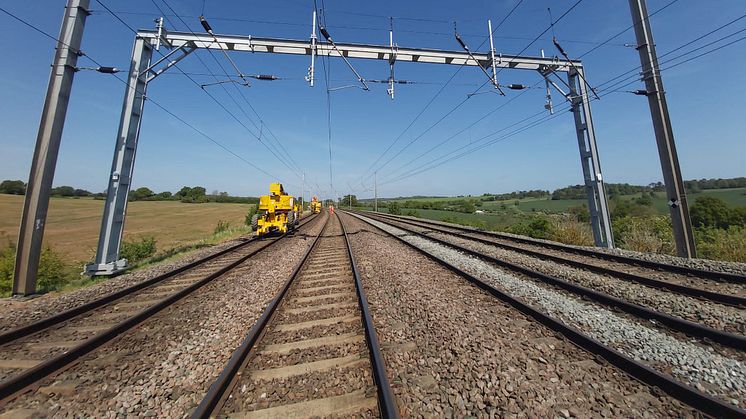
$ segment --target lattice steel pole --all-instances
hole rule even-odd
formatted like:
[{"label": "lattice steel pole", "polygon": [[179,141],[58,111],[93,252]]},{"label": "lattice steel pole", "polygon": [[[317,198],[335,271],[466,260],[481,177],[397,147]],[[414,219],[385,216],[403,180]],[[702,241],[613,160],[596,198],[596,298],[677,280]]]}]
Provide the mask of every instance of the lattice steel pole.
[{"label": "lattice steel pole", "polygon": [[27,187],[15,261],[13,289],[13,295],[28,295],[36,292],[37,275],[50,195],[70,95],[78,57],[86,18],[89,13],[89,0],[68,0],[60,31],[43,109],[31,168]]}]

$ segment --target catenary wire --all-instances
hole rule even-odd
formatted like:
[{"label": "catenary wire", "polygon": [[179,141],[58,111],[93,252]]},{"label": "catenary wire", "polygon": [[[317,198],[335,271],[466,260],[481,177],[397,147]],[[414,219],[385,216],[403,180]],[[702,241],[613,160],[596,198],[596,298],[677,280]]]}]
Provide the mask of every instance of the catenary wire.
[{"label": "catenary wire", "polygon": [[[259,127],[247,113],[244,108],[237,103],[231,94],[229,94],[223,85],[220,85],[226,93],[257,130],[261,130],[261,126],[265,127],[275,141],[279,146],[282,152],[271,142],[268,142],[273,148],[276,153],[281,155],[283,151],[285,160],[283,163],[287,166],[293,166],[290,171],[295,171],[296,176],[303,171],[267,124],[262,118],[240,88],[235,83],[233,86],[243,100],[249,107],[260,122]],[[177,17],[190,33],[196,35],[185,21],[176,12],[166,0],[162,0],[165,6]],[[226,77],[230,78],[226,70],[210,49],[206,49],[209,54],[221,69]],[[218,78],[214,74],[199,56],[194,54],[217,82]],[[162,13],[163,11],[154,0],[150,0]],[[244,74],[238,70],[240,79],[245,80]],[[231,62],[236,69],[237,67],[231,59]],[[172,26],[176,26],[171,23]]]},{"label": "catenary wire", "polygon": [[[389,145],[375,160],[361,176],[363,178],[375,168],[376,173],[388,164],[392,159],[387,160],[382,166],[376,167],[377,163],[384,157],[425,112],[459,73],[465,66],[466,62],[463,62],[452,74],[449,78],[439,89],[411,121],[407,126]],[[493,35],[516,10],[524,0],[518,0],[515,4],[492,31]],[[469,95],[465,100],[459,103],[456,108],[452,109],[448,114],[449,115],[468,100]],[[476,49],[481,48],[489,39],[489,35]],[[394,156],[398,156],[402,151],[408,147],[407,145]],[[446,117],[445,116],[438,121],[438,123]],[[410,144],[417,140],[413,140]],[[428,130],[432,128],[432,125]]]},{"label": "catenary wire", "polygon": [[[259,138],[257,134],[253,132],[250,128],[233,113],[223,103],[207,90],[202,88],[200,84],[190,76],[186,75],[178,65],[174,65],[173,67],[186,76],[191,82],[197,86],[233,119],[240,125],[272,154],[292,172],[294,172],[272,149]],[[102,0],[96,0],[97,3],[109,11],[113,17],[132,32],[137,34],[137,31],[128,24],[120,17],[113,12]]]},{"label": "catenary wire", "polygon": [[[238,154],[231,149],[188,122],[183,118],[172,112],[165,106],[156,101],[150,96],[145,99],[172,117],[222,149],[256,170],[270,177],[275,178],[275,176],[248,160]],[[1,11],[33,30],[67,47],[72,49],[71,46],[36,26],[1,7],[0,8]],[[116,79],[130,89],[138,90],[128,82],[115,74],[110,74]],[[88,54],[81,51],[78,51],[81,55],[95,64],[100,67],[103,65]]]}]

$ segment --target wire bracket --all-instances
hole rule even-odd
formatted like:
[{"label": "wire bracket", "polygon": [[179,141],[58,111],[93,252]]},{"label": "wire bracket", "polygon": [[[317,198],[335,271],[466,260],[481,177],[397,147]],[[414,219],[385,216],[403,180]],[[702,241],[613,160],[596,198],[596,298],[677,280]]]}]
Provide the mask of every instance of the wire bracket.
[{"label": "wire bracket", "polygon": [[398,50],[398,46],[395,46],[393,42],[393,17],[391,17],[390,24],[390,29],[389,33],[390,37],[390,44],[391,52],[389,58],[390,73],[389,82],[389,87],[387,90],[387,92],[393,101],[394,98],[394,92],[395,78],[394,67],[396,60]]},{"label": "wire bracket", "polygon": [[356,70],[352,65],[348,59],[345,54],[342,53],[334,42],[328,31],[325,26],[319,26],[319,31],[326,40],[339,55],[343,60],[351,71],[353,72],[358,80],[362,85],[361,89],[368,91],[370,90],[365,80]]},{"label": "wire bracket", "polygon": [[[481,70],[487,77],[493,85],[498,91],[500,95],[504,96],[505,94],[497,81],[496,74],[496,63],[494,53],[494,48],[491,48],[491,60],[490,64],[493,68],[493,73],[491,76],[489,73],[484,67],[481,62],[478,61],[471,51],[468,46],[458,33],[456,28],[456,24],[454,21],[454,35],[456,40],[473,61],[474,61]],[[491,22],[489,21],[491,47],[493,47],[492,35],[491,26]]]},{"label": "wire bracket", "polygon": [[311,88],[314,86],[315,66],[315,61],[317,53],[317,37],[316,32],[317,22],[316,24],[317,19],[316,10],[313,11],[312,26],[312,32],[310,38],[310,53],[311,57],[310,64],[307,74],[305,78],[309,83]]}]

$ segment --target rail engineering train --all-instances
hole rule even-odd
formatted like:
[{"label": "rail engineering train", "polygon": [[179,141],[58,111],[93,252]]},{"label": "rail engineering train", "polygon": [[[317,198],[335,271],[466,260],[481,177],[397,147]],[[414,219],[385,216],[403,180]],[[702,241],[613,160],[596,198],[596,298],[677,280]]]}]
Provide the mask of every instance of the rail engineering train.
[{"label": "rail engineering train", "polygon": [[265,195],[261,196],[258,206],[258,212],[252,216],[251,222],[251,226],[258,236],[264,236],[271,233],[276,232],[283,234],[295,229],[298,224],[302,209],[295,202],[294,197],[286,193],[281,183],[272,183],[270,186],[270,195]]}]

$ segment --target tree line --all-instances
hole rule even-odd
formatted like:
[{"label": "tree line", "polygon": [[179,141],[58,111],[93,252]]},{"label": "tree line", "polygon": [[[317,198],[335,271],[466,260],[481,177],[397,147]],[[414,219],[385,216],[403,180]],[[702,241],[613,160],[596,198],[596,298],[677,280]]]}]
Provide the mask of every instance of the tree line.
[{"label": "tree line", "polygon": [[[130,191],[128,201],[179,201],[185,203],[205,203],[209,202],[228,203],[258,203],[258,197],[250,197],[232,196],[225,192],[214,191],[208,194],[205,188],[200,186],[189,187],[184,185],[178,192],[174,193],[167,191],[157,193],[147,187],[141,187]],[[95,199],[104,199],[106,196],[106,192],[94,193],[84,189],[80,189],[69,186],[60,186],[51,189],[51,195],[57,197],[92,197]],[[20,180],[5,180],[0,183],[0,193],[5,194],[20,195],[24,195],[26,191],[26,184]]]},{"label": "tree line", "polygon": [[[728,178],[730,179],[715,178],[711,179],[689,180],[683,182],[688,193],[695,193],[709,189],[722,189],[741,188],[746,187],[746,177]],[[661,182],[655,182],[644,186],[636,185],[632,185],[625,183],[606,183],[606,193],[611,197],[623,195],[643,194],[653,192],[660,192],[665,190],[665,185]],[[552,200],[578,199],[586,199],[586,194],[585,185],[573,185],[563,188],[559,188],[552,192],[551,197]]]}]

